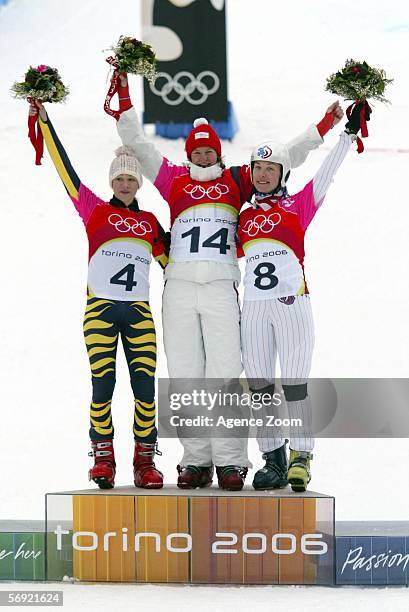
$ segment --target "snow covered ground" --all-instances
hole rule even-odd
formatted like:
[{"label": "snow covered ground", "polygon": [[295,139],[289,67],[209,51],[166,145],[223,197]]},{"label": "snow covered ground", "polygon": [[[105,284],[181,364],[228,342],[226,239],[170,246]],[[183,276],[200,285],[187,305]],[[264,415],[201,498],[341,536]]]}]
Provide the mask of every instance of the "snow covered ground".
[{"label": "snow covered ground", "polygon": [[140,608],[147,611],[177,612],[182,611],[208,612],[209,609],[218,612],[229,610],[263,612],[282,610],[289,612],[309,611],[320,612],[344,611],[357,612],[371,612],[378,610],[385,612],[398,612],[408,610],[408,591],[404,588],[365,588],[345,587],[341,588],[301,587],[295,586],[289,587],[205,586],[101,584],[75,584],[47,583],[47,585],[29,585],[13,583],[2,586],[2,590],[32,590],[42,589],[63,591],[64,612],[76,612],[85,605],[88,612],[99,612],[111,603],[115,603],[116,609],[126,612]]},{"label": "snow covered ground", "polygon": [[[43,63],[58,67],[71,92],[67,104],[49,108],[54,124],[82,180],[103,197],[109,197],[108,167],[118,142],[114,122],[103,111],[107,72],[103,51],[123,33],[140,34],[139,1],[71,0],[65,4],[51,0],[12,0],[0,9],[1,136],[0,163],[2,182],[2,236],[0,244],[2,296],[0,307],[1,408],[0,449],[2,472],[0,519],[42,519],[44,492],[86,488],[90,383],[81,329],[85,296],[87,247],[84,230],[46,154],[42,167],[34,166],[34,154],[26,136],[26,105],[9,97],[9,86],[21,78],[28,66]],[[318,121],[334,97],[324,91],[326,77],[351,57],[382,67],[396,80],[387,92],[393,106],[375,105],[363,156],[351,151],[306,237],[306,270],[317,328],[312,376],[327,377],[409,377],[409,299],[407,233],[409,209],[404,196],[409,156],[407,127],[409,76],[407,69],[409,20],[406,1],[394,0],[388,2],[317,0],[312,3],[294,0],[279,4],[266,0],[228,0],[229,90],[241,128],[234,141],[223,146],[228,164],[246,162],[253,146],[265,138],[290,139],[313,121]],[[409,501],[406,478],[409,450],[407,439],[361,440],[317,440],[313,465],[312,489],[336,495],[338,520],[407,520]],[[67,607],[74,610],[81,600],[94,607],[112,596],[124,610],[137,602],[149,610],[158,597],[167,601],[167,609],[226,607],[268,609],[283,603],[287,609],[383,609],[404,609],[405,590],[265,588],[204,588],[65,585]],[[113,407],[117,440],[118,484],[131,483],[132,440],[131,435],[132,403],[124,359],[121,352]],[[337,138],[337,130],[332,130],[324,146],[293,173],[288,187],[295,193],[309,179]],[[153,211],[166,227],[170,222],[167,208],[146,180],[140,196],[141,205]],[[180,450],[177,441],[162,441],[160,465],[168,481],[173,481]],[[152,265],[151,297],[159,339],[161,335],[161,272]],[[172,160],[183,162],[183,141],[171,142],[156,138],[157,147]],[[142,111],[141,84],[134,78],[131,83],[136,108]],[[158,374],[166,377],[166,360],[160,344]],[[260,464],[256,444],[250,441],[252,463]]]}]

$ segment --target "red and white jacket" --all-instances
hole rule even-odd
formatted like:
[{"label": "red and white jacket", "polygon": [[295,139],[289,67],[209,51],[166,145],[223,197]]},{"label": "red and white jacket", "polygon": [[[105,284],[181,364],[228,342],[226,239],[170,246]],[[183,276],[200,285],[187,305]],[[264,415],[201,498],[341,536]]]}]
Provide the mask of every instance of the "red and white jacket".
[{"label": "red and white jacket", "polygon": [[253,205],[245,210],[240,215],[237,235],[239,256],[245,256],[244,300],[262,300],[307,294],[308,290],[304,270],[304,237],[307,229],[323,201],[335,174],[345,157],[354,138],[343,132],[337,144],[329,154],[314,177],[301,191],[294,195],[266,197],[261,194],[256,194]]},{"label": "red and white jacket", "polygon": [[135,200],[131,210],[114,197],[108,202],[99,197],[83,184],[75,171],[61,142],[58,137],[50,120],[44,122],[40,119],[39,123],[51,158],[69,196],[84,224],[89,242],[89,258],[87,292],[89,296],[124,301],[149,301],[149,274],[152,255],[164,269],[168,261],[163,229],[152,212],[140,210]]},{"label": "red and white jacket", "polygon": [[[210,177],[195,178],[187,165],[176,165],[161,155],[152,142],[147,141],[133,107],[121,113],[117,126],[123,144],[132,146],[135,150],[144,175],[153,183],[169,206],[171,215],[171,242],[170,259],[165,271],[165,279],[174,278],[188,281],[207,282],[220,279],[240,280],[235,241],[239,211],[250,196],[252,189],[249,164],[223,170],[218,166],[204,169],[217,174]],[[299,165],[305,160],[309,151],[323,142],[316,126],[312,125],[307,131],[288,144],[293,168]]]}]

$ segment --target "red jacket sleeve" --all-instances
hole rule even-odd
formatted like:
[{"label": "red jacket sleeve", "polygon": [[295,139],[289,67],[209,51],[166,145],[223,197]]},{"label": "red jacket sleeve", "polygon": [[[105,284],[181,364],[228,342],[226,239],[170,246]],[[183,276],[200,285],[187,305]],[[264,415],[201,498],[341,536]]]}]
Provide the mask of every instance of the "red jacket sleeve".
[{"label": "red jacket sleeve", "polygon": [[169,258],[170,236],[169,232],[166,233],[155,216],[155,232],[153,244],[152,249],[152,254],[156,260],[164,270],[166,266]]},{"label": "red jacket sleeve", "polygon": [[253,185],[251,179],[251,169],[250,165],[243,165],[241,166],[234,166],[230,168],[230,172],[238,187],[240,191],[241,204],[243,204],[249,200],[252,194],[253,190]]}]

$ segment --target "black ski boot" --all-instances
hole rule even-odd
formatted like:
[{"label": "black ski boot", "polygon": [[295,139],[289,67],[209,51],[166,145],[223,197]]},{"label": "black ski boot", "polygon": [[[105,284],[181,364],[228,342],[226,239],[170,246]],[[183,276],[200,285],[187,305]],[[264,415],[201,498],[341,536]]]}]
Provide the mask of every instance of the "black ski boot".
[{"label": "black ski boot", "polygon": [[284,445],[277,449],[263,454],[262,457],[266,461],[265,466],[256,472],[253,481],[253,487],[257,490],[261,490],[283,488],[288,485],[287,474],[288,468],[286,450],[286,442]]}]

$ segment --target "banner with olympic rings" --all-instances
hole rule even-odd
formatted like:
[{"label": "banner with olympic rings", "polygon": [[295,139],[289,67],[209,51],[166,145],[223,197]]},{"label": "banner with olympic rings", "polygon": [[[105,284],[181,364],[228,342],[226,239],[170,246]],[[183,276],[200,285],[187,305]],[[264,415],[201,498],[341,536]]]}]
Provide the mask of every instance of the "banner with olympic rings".
[{"label": "banner with olympic rings", "polygon": [[228,121],[226,46],[225,0],[143,0],[142,8],[143,40],[153,45],[158,61],[156,79],[151,85],[144,79],[145,123],[191,123],[196,117],[204,116],[211,121]]}]

